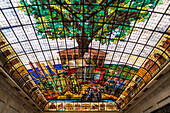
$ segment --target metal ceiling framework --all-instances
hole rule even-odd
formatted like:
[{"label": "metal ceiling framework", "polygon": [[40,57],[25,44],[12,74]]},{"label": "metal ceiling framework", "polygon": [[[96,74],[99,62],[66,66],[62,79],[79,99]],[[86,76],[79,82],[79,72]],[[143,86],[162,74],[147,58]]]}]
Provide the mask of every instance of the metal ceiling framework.
[{"label": "metal ceiling framework", "polygon": [[[54,101],[55,99],[49,99],[45,96],[34,77],[30,74],[35,70],[30,71],[31,69],[29,62],[35,64],[38,62],[39,64],[44,63],[48,69],[49,73],[54,73],[59,74],[59,71],[54,72],[52,68],[56,69],[56,61],[61,69],[62,62],[58,60],[62,50],[66,50],[66,56],[70,56],[69,50],[73,48],[75,52],[71,54],[76,54],[76,48],[78,45],[80,59],[83,59],[84,52],[90,47],[90,60],[94,60],[92,57],[92,48],[98,50],[98,57],[100,51],[104,51],[106,54],[104,55],[105,61],[104,66],[100,66],[96,64],[93,66],[93,70],[99,70],[104,71],[107,76],[107,69],[117,70],[121,73],[125,72],[125,68],[130,67],[128,73],[133,75],[123,87],[120,92],[117,88],[113,95],[116,99],[113,100],[115,104],[113,109],[108,111],[118,111],[126,105],[134,96],[138,94],[143,87],[147,85],[147,84],[169,61],[170,54],[168,49],[169,49],[170,30],[169,25],[170,16],[170,7],[168,0],[163,0],[160,4],[159,0],[155,1],[153,6],[151,3],[148,7],[154,6],[148,10],[145,6],[148,1],[144,0],[140,2],[143,4],[139,7],[132,7],[135,1],[133,0],[126,1],[118,0],[114,1],[110,0],[91,1],[85,0],[78,1],[46,0],[23,0],[19,1],[7,0],[6,1],[0,0],[0,16],[2,20],[0,21],[1,32],[0,45],[1,61],[2,61],[1,65],[11,76],[14,80],[43,111],[59,111],[58,107],[50,108],[51,103],[55,103],[56,107],[60,102]],[[128,93],[128,89],[132,83],[136,83],[134,79],[137,75],[140,79],[137,88],[135,92],[133,87]],[[55,20],[53,11],[56,9],[61,9],[57,16],[61,16],[60,21]],[[42,6],[48,8],[48,10],[50,21],[42,13],[45,9],[41,10]],[[148,17],[140,21],[142,12],[148,12]],[[114,8],[114,16],[112,17],[112,21],[108,22],[111,17],[108,13]],[[64,26],[58,30],[62,32],[59,34],[56,27],[60,22]],[[127,10],[123,14],[123,20],[121,20],[120,16],[122,8]],[[89,101],[90,105],[100,103],[104,103],[101,101]],[[83,103],[88,103],[88,101],[80,102],[75,101],[73,105],[80,103],[83,107]],[[76,11],[73,3],[76,3],[79,7],[80,11]],[[123,79],[123,84],[127,79],[120,76],[116,77],[118,80]],[[105,25],[111,26],[109,28],[110,32],[105,31]],[[130,29],[129,33],[124,36],[126,27]],[[149,61],[153,63],[149,68],[145,67]],[[130,98],[129,95],[125,96],[125,91],[127,94],[133,90],[133,93]],[[136,16],[130,17],[134,13],[128,13],[132,11],[137,11]],[[99,107],[96,109],[90,109],[90,111],[102,111]],[[67,14],[71,14],[70,21],[66,20]],[[91,13],[85,10],[89,8],[97,8],[97,10],[91,9]],[[31,7],[36,8],[37,12],[31,13],[35,10],[30,11]],[[164,43],[169,45],[163,48],[159,45]],[[120,35],[113,35],[117,28]],[[153,19],[154,14],[158,19],[155,23]],[[73,110],[65,109],[62,111],[76,111],[73,106]],[[153,74],[150,70],[157,66],[156,71],[155,69]],[[53,63],[53,68],[50,67],[49,61]],[[47,27],[53,27],[50,30],[50,36]],[[130,44],[132,45],[129,52],[127,50]],[[153,55],[161,55],[156,59]],[[68,30],[71,25],[73,32]],[[96,32],[98,25],[101,30]],[[8,50],[10,51],[9,55],[4,52]],[[136,69],[138,70],[134,73],[130,71]],[[143,68],[147,72],[140,72]],[[151,76],[147,80],[144,78],[148,76]],[[125,1],[128,5],[122,5]],[[163,9],[160,9],[159,5],[162,5]],[[118,66],[113,69],[113,65],[117,65]],[[124,56],[128,57],[125,62]],[[124,97],[129,98],[126,102]],[[40,70],[35,72],[41,74]],[[84,28],[91,25],[91,28]],[[83,70],[84,70],[84,67],[78,67]],[[103,10],[103,14],[98,13]],[[134,21],[129,21],[132,17]],[[119,19],[121,23],[116,23]],[[160,63],[160,59],[165,62]],[[111,59],[107,58],[110,54]],[[97,18],[96,18],[101,16],[103,19]],[[146,39],[143,40],[143,34]],[[35,16],[39,14],[39,18]],[[70,38],[72,42],[68,42]],[[106,78],[103,82],[107,82]],[[36,27],[41,25],[41,28]],[[129,24],[126,23],[128,19]],[[117,26],[121,27],[119,30]],[[138,32],[136,36],[133,35]],[[98,46],[96,48],[92,45]],[[65,23],[71,24],[70,26]],[[88,29],[92,30],[87,32]],[[105,43],[102,42],[106,39]],[[118,68],[122,65],[121,69]],[[95,34],[101,34],[98,36]],[[81,75],[85,73],[83,71]],[[135,42],[133,39],[135,37]],[[84,79],[83,77],[79,79]],[[36,88],[32,86],[37,86]],[[66,98],[63,102],[67,100]],[[101,22],[97,21],[101,20]],[[54,79],[52,79],[53,83]],[[50,95],[48,91],[48,95]]]}]

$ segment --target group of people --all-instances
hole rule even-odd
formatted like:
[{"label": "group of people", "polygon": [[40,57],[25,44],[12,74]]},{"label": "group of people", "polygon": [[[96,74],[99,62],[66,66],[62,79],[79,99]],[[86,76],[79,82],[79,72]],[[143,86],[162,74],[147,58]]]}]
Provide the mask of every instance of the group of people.
[{"label": "group of people", "polygon": [[56,84],[60,92],[65,92],[63,91],[70,90],[74,92],[72,93],[78,93],[79,89],[80,80],[78,76],[77,76],[73,73],[70,75],[65,75],[64,77],[64,74],[60,74],[60,77],[56,78],[58,77],[54,77],[55,84]]},{"label": "group of people", "polygon": [[95,85],[89,85],[89,86],[86,91],[87,94],[85,100],[87,101],[91,100],[89,101],[100,101],[101,99],[101,94],[103,91],[103,89],[101,89],[101,86],[96,87],[98,86]]},{"label": "group of people", "polygon": [[119,79],[119,81],[117,77],[113,77],[107,76],[107,80],[104,84],[104,92],[110,93],[113,94],[116,92],[114,91],[118,89],[121,88],[121,86],[123,83],[123,79]]},{"label": "group of people", "polygon": [[78,84],[79,86],[79,81],[80,81],[78,77],[73,73],[74,74],[68,75],[60,74],[59,76],[57,75],[52,75],[52,77],[49,77],[49,76],[45,78],[46,77],[42,77],[40,81],[39,80],[39,85],[41,88],[42,89],[46,90],[46,89],[50,90],[54,90],[60,93],[62,93],[68,90],[74,91],[72,92],[74,93],[78,93],[79,89]]}]

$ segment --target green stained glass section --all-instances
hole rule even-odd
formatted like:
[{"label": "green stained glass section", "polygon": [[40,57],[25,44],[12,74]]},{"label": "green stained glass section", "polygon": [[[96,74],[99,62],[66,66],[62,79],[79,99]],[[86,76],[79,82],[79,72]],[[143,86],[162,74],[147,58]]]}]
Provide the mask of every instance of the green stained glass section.
[{"label": "green stained glass section", "polygon": [[[83,37],[82,37],[84,41],[91,42],[93,39],[98,40],[103,44],[110,44],[110,42],[116,43],[119,40],[125,40],[126,35],[130,34],[133,29],[130,27],[130,23],[134,21],[135,22],[145,21],[149,17],[150,13],[149,14],[148,10],[153,9],[156,4],[160,4],[163,2],[156,0],[145,0],[147,1],[139,0],[122,0],[118,1],[108,0],[99,0],[79,1],[63,0],[59,1],[37,0],[30,0],[29,4],[26,0],[20,0],[20,6],[28,6],[25,10],[25,7],[21,8],[27,15],[32,15],[36,20],[36,22],[41,24],[36,26],[38,33],[36,33],[44,38],[47,37],[53,39],[61,38],[62,39],[65,37],[70,37],[70,39],[80,37],[83,32]],[[116,33],[114,39],[107,40],[106,37],[109,37],[112,33]],[[37,4],[40,6],[32,6]],[[146,11],[140,11],[144,9]],[[46,31],[48,33],[45,35]],[[73,21],[75,21],[73,25]],[[116,7],[119,6],[119,8]]]}]

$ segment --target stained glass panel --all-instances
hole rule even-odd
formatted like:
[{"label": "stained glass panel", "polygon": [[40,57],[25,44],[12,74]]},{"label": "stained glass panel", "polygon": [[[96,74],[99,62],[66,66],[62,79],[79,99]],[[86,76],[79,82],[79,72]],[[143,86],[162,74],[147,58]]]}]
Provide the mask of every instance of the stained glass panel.
[{"label": "stained glass panel", "polygon": [[134,98],[136,94],[140,92],[153,78],[169,61],[170,51],[170,30],[169,25],[170,15],[169,0],[110,0],[25,0],[0,0],[0,36],[0,64],[9,74],[14,80],[32,99],[42,110],[47,111],[120,111]]}]

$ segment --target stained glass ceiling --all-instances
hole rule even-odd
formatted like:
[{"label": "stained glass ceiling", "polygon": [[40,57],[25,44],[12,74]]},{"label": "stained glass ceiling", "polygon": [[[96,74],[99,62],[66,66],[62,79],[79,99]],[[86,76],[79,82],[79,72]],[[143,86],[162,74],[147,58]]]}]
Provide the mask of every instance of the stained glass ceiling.
[{"label": "stained glass ceiling", "polygon": [[170,51],[170,30],[169,26],[170,20],[170,0],[0,0],[0,36],[0,64],[17,84],[22,88],[43,111],[119,111],[122,109],[139,93],[169,61]]}]

